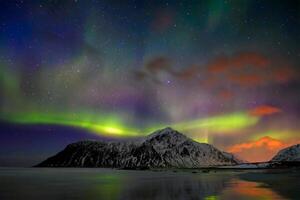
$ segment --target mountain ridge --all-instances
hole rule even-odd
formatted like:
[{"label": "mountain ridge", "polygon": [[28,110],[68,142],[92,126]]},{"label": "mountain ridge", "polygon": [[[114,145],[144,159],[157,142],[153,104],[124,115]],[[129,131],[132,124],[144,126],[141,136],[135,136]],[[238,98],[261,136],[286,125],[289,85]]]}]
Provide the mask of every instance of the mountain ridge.
[{"label": "mountain ridge", "polygon": [[159,168],[196,168],[225,165],[235,165],[239,163],[233,156],[231,157],[209,144],[203,143],[199,143],[179,132],[169,127],[159,130],[158,130],[147,136],[143,140],[131,141],[115,141],[111,142],[101,141],[81,141],[67,145],[65,149],[37,165],[37,167],[100,167],[115,168],[136,169]]}]

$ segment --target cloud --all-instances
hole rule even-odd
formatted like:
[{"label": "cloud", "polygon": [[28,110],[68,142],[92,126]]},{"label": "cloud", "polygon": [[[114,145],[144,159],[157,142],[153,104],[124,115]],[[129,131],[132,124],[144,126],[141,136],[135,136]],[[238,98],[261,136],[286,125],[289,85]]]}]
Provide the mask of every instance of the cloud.
[{"label": "cloud", "polygon": [[272,78],[276,81],[282,83],[287,82],[292,79],[296,77],[295,76],[296,73],[294,69],[288,66],[284,66],[286,67],[281,67],[277,69],[274,70],[272,74],[273,77]]},{"label": "cloud", "polygon": [[213,89],[222,90],[227,88],[227,86],[232,87],[237,87],[243,89],[253,88],[270,85],[287,83],[288,82],[296,79],[299,73],[295,66],[291,65],[286,61],[276,59],[272,59],[258,52],[238,52],[231,55],[226,55],[216,56],[205,64],[201,64],[195,63],[177,70],[172,64],[171,59],[163,56],[154,57],[145,64],[144,67],[135,74],[137,80],[141,80],[147,78],[156,82],[157,83],[161,83],[159,75],[164,74],[180,81],[188,83],[193,81],[199,83],[197,87],[211,90]]},{"label": "cloud", "polygon": [[276,153],[282,149],[297,143],[298,141],[293,140],[292,142],[279,140],[268,136],[265,136],[258,139],[259,140],[251,141],[234,145],[227,148],[227,151],[237,155],[238,156],[243,159],[245,159],[251,162],[261,162],[270,160]]},{"label": "cloud", "polygon": [[170,60],[168,58],[161,56],[150,60],[145,66],[146,70],[147,70],[152,73],[156,73],[162,71],[162,70],[169,71],[171,70]]},{"label": "cloud", "polygon": [[219,92],[218,97],[225,101],[228,100],[232,99],[234,97],[234,93],[230,90],[226,89],[223,89],[223,90]]},{"label": "cloud", "polygon": [[265,116],[274,114],[282,112],[283,111],[279,108],[272,106],[266,105],[263,105],[259,106],[250,110],[249,113],[254,116]]},{"label": "cloud", "polygon": [[259,68],[263,68],[267,67],[270,63],[269,59],[263,55],[255,52],[240,52],[232,56],[220,56],[211,61],[208,65],[208,71],[211,73],[222,73],[228,71],[226,70],[230,70],[238,68],[243,68],[251,66]]},{"label": "cloud", "polygon": [[173,76],[174,72],[171,66],[171,60],[166,57],[162,56],[158,56],[151,59],[147,62],[145,64],[142,69],[133,71],[133,77],[138,81],[146,80],[147,79],[154,82],[154,83],[161,84],[162,82],[160,79],[160,75],[161,75],[163,71],[166,74],[170,76]]},{"label": "cloud", "polygon": [[215,60],[211,61],[208,65],[208,71],[211,73],[220,73],[224,72],[229,69],[229,61],[227,57],[223,56],[219,57],[218,56]]},{"label": "cloud", "polygon": [[207,65],[207,72],[206,77],[211,80],[213,77],[217,77],[219,83],[216,85],[221,85],[224,83],[238,86],[244,88],[263,86],[269,84],[285,83],[292,80],[296,78],[296,68],[286,62],[288,61],[284,61],[276,59],[272,60],[268,57],[260,53],[256,52],[238,52],[230,56],[224,56],[226,55],[219,56],[211,60]]},{"label": "cloud", "polygon": [[147,76],[147,74],[145,72],[136,70],[134,71],[133,72],[134,78],[138,81],[144,80]]},{"label": "cloud", "polygon": [[265,56],[262,54],[255,52],[239,52],[230,59],[231,62],[229,63],[234,67],[246,67],[250,65],[254,67],[260,68],[264,68],[268,66],[270,64],[270,60]]},{"label": "cloud", "polygon": [[254,148],[263,147],[263,146],[269,150],[277,149],[279,148],[283,148],[284,146],[283,142],[279,141],[281,140],[274,139],[268,136],[266,136],[254,141],[252,141],[235,145],[229,148],[229,151],[233,153],[238,153],[243,151],[246,150]]},{"label": "cloud", "polygon": [[169,29],[172,25],[174,21],[174,14],[171,10],[167,9],[160,9],[156,12],[154,20],[152,22],[152,29],[157,32],[163,32]]},{"label": "cloud", "polygon": [[197,75],[200,71],[200,67],[196,65],[192,65],[192,66],[185,68],[182,70],[178,72],[173,72],[173,75],[181,80],[188,80],[196,78]]},{"label": "cloud", "polygon": [[263,82],[264,84],[264,78],[259,74],[255,74],[251,73],[253,74],[235,74],[228,76],[228,80],[230,80],[230,82],[243,87],[243,86],[247,86],[249,87],[262,85]]}]

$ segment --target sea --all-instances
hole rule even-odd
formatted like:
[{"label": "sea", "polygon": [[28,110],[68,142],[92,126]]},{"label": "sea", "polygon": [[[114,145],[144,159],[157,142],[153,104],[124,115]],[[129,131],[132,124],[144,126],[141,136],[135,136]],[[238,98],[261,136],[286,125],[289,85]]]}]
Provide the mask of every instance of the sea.
[{"label": "sea", "polygon": [[134,170],[102,169],[98,168],[0,168],[0,200],[14,200],[18,199],[27,200],[35,199],[42,200],[53,200],[82,199],[87,200],[91,199],[104,200],[200,200],[253,200],[300,199],[300,171],[296,169],[276,170],[234,170],[230,169],[218,170],[146,170],[142,171]]}]

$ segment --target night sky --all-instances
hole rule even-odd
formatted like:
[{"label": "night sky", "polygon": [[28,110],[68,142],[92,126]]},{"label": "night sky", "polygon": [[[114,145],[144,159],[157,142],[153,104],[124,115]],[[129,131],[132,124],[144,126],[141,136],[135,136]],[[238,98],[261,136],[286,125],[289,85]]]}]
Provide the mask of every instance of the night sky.
[{"label": "night sky", "polygon": [[124,139],[148,135],[155,130],[170,126],[199,142],[210,143],[220,149],[231,152],[248,161],[264,161],[269,159],[280,149],[300,142],[300,9],[300,1],[167,1],[108,1],[68,0],[20,1],[8,0],[0,2],[0,135],[0,166],[29,166],[37,163],[60,150],[69,143],[85,139]]}]

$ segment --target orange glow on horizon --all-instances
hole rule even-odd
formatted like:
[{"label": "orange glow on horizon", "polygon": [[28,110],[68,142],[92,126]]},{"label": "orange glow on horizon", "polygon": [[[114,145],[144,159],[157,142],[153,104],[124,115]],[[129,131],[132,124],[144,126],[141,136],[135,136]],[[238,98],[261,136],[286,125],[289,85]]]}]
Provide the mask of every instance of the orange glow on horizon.
[{"label": "orange glow on horizon", "polygon": [[273,138],[268,136],[265,136],[255,141],[251,141],[234,145],[227,148],[227,151],[236,155],[241,158],[250,162],[262,162],[269,161],[277,153],[284,148],[285,148],[298,143],[300,141],[293,141],[289,142],[276,139]]}]

